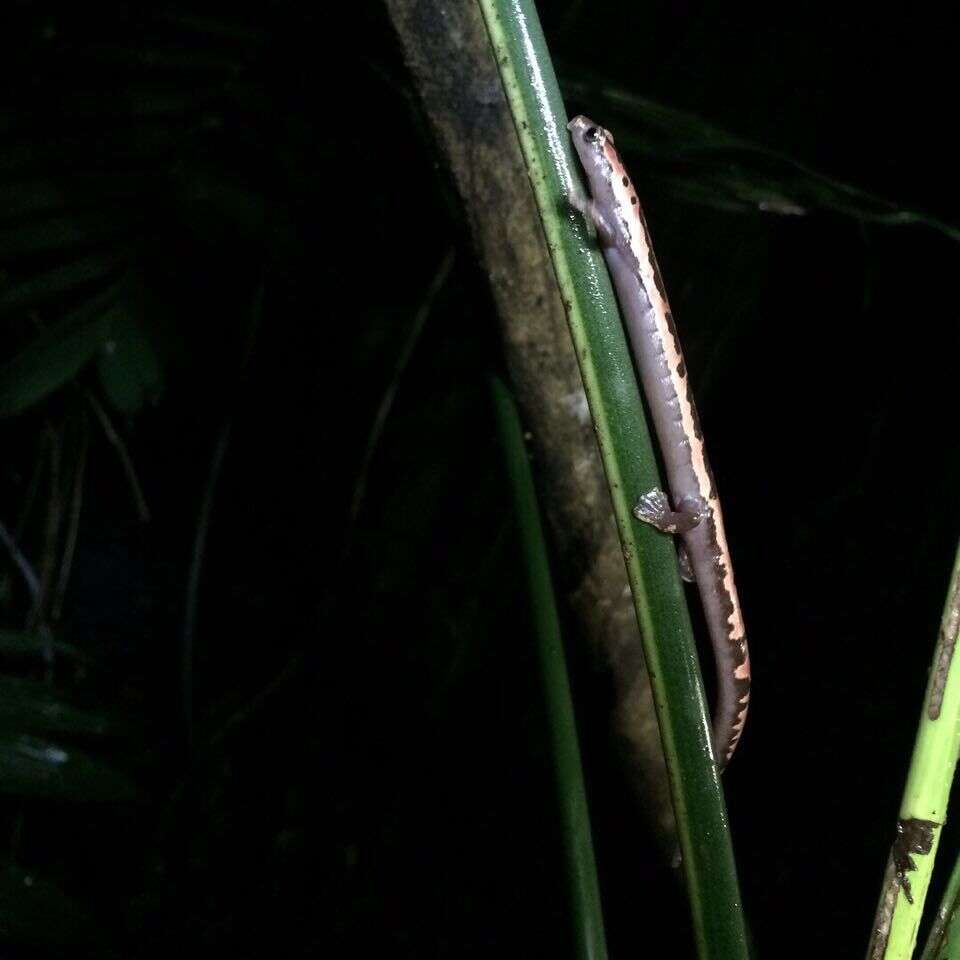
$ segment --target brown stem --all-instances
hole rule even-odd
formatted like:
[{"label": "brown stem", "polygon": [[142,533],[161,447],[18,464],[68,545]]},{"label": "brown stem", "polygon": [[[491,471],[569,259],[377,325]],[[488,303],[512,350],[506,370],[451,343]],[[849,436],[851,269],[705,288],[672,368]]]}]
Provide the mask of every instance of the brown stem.
[{"label": "brown stem", "polygon": [[418,92],[463,202],[477,253],[488,274],[501,325],[514,391],[535,452],[541,498],[560,562],[556,581],[597,658],[609,667],[615,690],[612,711],[614,731],[627,771],[665,851],[672,851],[673,815],[656,720],[609,495],[558,288],[544,240],[542,228],[486,32],[476,3],[450,3],[443,0],[385,0]]}]

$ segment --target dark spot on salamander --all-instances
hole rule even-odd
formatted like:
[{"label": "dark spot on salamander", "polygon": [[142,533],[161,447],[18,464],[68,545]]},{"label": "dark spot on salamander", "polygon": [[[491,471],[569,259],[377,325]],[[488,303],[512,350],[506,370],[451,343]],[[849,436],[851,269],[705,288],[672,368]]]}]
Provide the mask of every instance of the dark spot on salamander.
[{"label": "dark spot on salamander", "polygon": [[638,199],[636,195],[632,195],[631,198],[631,203],[632,205],[636,205],[638,203]]},{"label": "dark spot on salamander", "polygon": [[691,416],[693,422],[694,434],[697,439],[702,441],[703,435],[698,413],[694,402],[691,385],[688,379],[687,384],[687,391],[686,398],[690,408]]},{"label": "dark spot on salamander", "polygon": [[624,187],[628,187],[629,185],[629,178],[625,175],[622,179],[622,183]]},{"label": "dark spot on salamander", "polygon": [[710,498],[716,498],[717,495],[715,479],[711,465],[705,454],[704,455],[704,460],[710,482],[710,487],[709,494]]},{"label": "dark spot on salamander", "polygon": [[[751,686],[750,678],[744,677],[739,677],[733,676],[734,696],[738,704],[743,708],[748,704],[741,704],[741,701],[749,697]],[[735,645],[739,646],[740,641],[738,640]],[[737,664],[738,668],[741,664]]]},{"label": "dark spot on salamander", "polygon": [[[680,345],[676,327],[673,319],[671,310],[667,307],[665,311],[665,320],[668,331],[673,339],[673,343],[676,353],[682,357],[682,350]],[[658,276],[655,270],[654,275],[655,281]]]},{"label": "dark spot on salamander", "polygon": [[682,358],[676,368],[676,371],[679,377],[683,378],[686,374],[686,370],[684,361]]},{"label": "dark spot on salamander", "polygon": [[666,302],[667,299],[665,290],[656,259],[652,251],[652,246],[647,245],[650,252],[650,263],[656,287],[663,301]]},{"label": "dark spot on salamander", "polygon": [[[721,569],[718,571],[721,575],[717,577],[717,587],[716,591],[723,623],[728,623],[734,612],[734,604],[730,594],[719,586],[722,582],[725,571],[725,566],[720,564]],[[708,544],[711,552],[717,555],[721,554],[715,518],[712,513],[706,519],[708,538]]]}]

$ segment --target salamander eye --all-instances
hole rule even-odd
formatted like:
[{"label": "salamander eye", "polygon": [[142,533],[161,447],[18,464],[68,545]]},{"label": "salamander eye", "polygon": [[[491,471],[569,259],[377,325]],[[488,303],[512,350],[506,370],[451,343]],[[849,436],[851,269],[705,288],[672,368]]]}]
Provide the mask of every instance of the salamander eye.
[{"label": "salamander eye", "polygon": [[601,144],[608,140],[613,144],[613,139],[608,132],[601,127],[588,127],[583,132],[583,139],[588,143],[597,144]]}]

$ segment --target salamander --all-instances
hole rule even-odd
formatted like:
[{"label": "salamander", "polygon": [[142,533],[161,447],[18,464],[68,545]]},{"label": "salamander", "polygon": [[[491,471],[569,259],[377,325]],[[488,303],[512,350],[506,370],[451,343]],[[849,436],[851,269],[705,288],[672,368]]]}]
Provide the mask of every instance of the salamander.
[{"label": "salamander", "polygon": [[594,225],[617,295],[635,363],[648,404],[665,467],[670,497],[657,488],[643,493],[636,501],[634,516],[681,540],[681,567],[687,565],[698,588],[715,656],[718,694],[712,734],[715,761],[721,771],[731,759],[742,734],[748,710],[751,678],[749,653],[715,481],[707,459],[702,434],[677,333],[637,193],[615,147],[612,134],[583,116],[577,116],[567,125],[590,187],[590,198],[571,196],[571,203]]}]

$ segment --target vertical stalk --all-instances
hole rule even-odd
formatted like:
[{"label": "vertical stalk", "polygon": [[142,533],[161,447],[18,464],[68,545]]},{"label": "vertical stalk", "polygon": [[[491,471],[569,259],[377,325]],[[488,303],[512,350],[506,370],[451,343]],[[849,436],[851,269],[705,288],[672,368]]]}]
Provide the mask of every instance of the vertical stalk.
[{"label": "vertical stalk", "polygon": [[547,549],[520,421],[513,399],[501,381],[493,380],[492,387],[499,431],[518,520],[534,629],[537,637],[547,719],[549,726],[569,889],[568,893],[575,947],[574,955],[581,960],[607,960],[600,896],[575,719],[557,608],[547,558]]},{"label": "vertical stalk", "polygon": [[535,8],[531,0],[479,0],[526,163],[567,314],[604,465],[641,632],[669,772],[696,941],[700,957],[733,960],[747,957],[745,930],[726,814],[712,755],[701,680],[673,542],[633,518],[631,508],[638,495],[660,485],[629,352],[605,266],[583,223],[568,204],[573,191],[582,189],[566,131],[566,115]]},{"label": "vertical stalk", "polygon": [[896,829],[896,835],[891,848],[867,954],[868,960],[907,960],[912,956],[941,833],[957,761],[960,732],[960,668],[955,655],[960,627],[960,551],[959,547],[950,582]]}]

